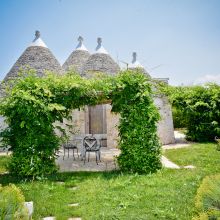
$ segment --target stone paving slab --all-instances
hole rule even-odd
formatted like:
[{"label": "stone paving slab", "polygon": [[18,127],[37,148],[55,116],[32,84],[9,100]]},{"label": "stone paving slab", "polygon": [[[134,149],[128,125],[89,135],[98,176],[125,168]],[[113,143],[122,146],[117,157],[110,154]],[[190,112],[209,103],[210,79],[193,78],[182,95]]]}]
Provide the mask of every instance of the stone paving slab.
[{"label": "stone paving slab", "polygon": [[[95,157],[91,157],[91,158],[90,162],[86,162],[84,165],[84,162],[79,159],[77,160],[73,160],[73,158],[67,158],[64,160],[62,159],[62,155],[60,158],[61,158],[58,162],[60,166],[61,170],[61,172],[64,171],[102,171],[113,170],[117,169],[117,167],[112,156],[107,157],[103,156],[102,161],[97,166],[95,159]],[[162,156],[161,161],[163,166],[167,168],[178,169],[182,168],[181,167],[174,163],[164,156]],[[192,165],[188,166],[185,166],[185,168],[192,168]],[[120,152],[120,151],[116,149],[118,152],[119,154]],[[174,148],[169,148],[172,149]]]},{"label": "stone paving slab", "polygon": [[71,187],[68,189],[74,191],[78,189],[78,187]]},{"label": "stone paving slab", "polygon": [[2,151],[0,152],[0,156],[7,156],[11,155],[11,150],[10,152]]},{"label": "stone paving slab", "polygon": [[192,143],[193,142],[189,142],[185,143],[178,143],[166,145],[163,145],[162,148],[163,150],[172,149],[176,149],[190,147],[190,146]]},{"label": "stone paving slab", "polygon": [[56,220],[56,218],[54,217],[47,217],[43,218],[43,220]]},{"label": "stone paving slab", "polygon": [[74,218],[68,218],[68,220],[82,220],[82,218],[78,217]]},{"label": "stone paving slab", "polygon": [[187,169],[192,169],[197,168],[195,166],[191,165],[188,165],[186,166],[183,167]]},{"label": "stone paving slab", "polygon": [[59,156],[56,162],[59,166],[60,168],[60,172],[69,171],[108,171],[117,169],[117,166],[115,162],[115,156],[119,155],[120,154],[120,150],[115,148],[101,148],[101,162],[98,162],[98,166],[96,163],[95,157],[95,153],[93,152],[90,153],[90,160],[88,163],[88,158],[85,162],[79,158],[74,159],[72,155],[69,158],[66,156],[63,161],[63,150],[60,151]]},{"label": "stone paving slab", "polygon": [[63,185],[66,184],[62,181],[56,181],[58,182],[54,182],[59,185]]},{"label": "stone paving slab", "polygon": [[162,165],[167,168],[178,169],[180,169],[180,167],[176,164],[172,162],[167,158],[164,156],[162,156],[161,161]]},{"label": "stone paving slab", "polygon": [[71,204],[68,204],[69,207],[75,207],[79,206],[79,203],[75,203]]},{"label": "stone paving slab", "polygon": [[[118,168],[114,158],[120,154],[120,150],[115,148],[110,148],[104,147],[106,148],[101,148],[101,162],[99,162],[97,166],[95,158],[95,153],[91,152],[90,155],[90,159],[89,163],[86,159],[85,165],[82,160],[75,155],[75,161],[74,159],[70,152],[70,154],[69,159],[66,155],[63,161],[63,157],[64,153],[62,148],[60,151],[59,156],[57,160],[56,161],[57,164],[60,168],[60,172],[81,171],[95,171],[93,172],[102,171],[106,171],[117,170]],[[177,143],[168,145],[161,146],[163,150],[171,149],[175,149],[188,147],[193,143],[191,142],[187,142],[185,139],[185,135],[179,132],[180,131],[175,131],[175,136]],[[178,169],[181,167],[171,161],[167,158],[163,156],[162,155],[161,161],[164,167],[176,169]],[[183,168],[191,169],[196,168],[192,165],[188,165]],[[0,156],[3,156],[8,155],[8,152],[0,152]],[[65,184],[62,182],[57,182],[57,184]],[[51,220],[49,219],[44,219],[47,220]]]},{"label": "stone paving slab", "polygon": [[[60,172],[67,171],[104,171],[117,170],[118,168],[115,162],[115,156],[119,155],[121,150],[114,148],[111,149],[105,148],[101,150],[101,162],[99,162],[97,166],[95,159],[95,154],[93,153],[90,154],[90,162],[86,161],[84,165],[84,161],[80,160],[80,157],[75,160],[70,156],[69,158],[65,157],[63,161],[63,157],[62,150],[60,156],[57,161],[57,163],[60,167]],[[161,161],[164,167],[169,168],[175,169],[179,169],[181,167],[174,163],[164,156],[162,156]],[[179,143],[175,144],[165,145],[161,148],[164,150],[169,149],[175,149],[188,147],[192,144],[190,143]],[[186,168],[192,168],[191,165],[189,166],[184,167]]]}]

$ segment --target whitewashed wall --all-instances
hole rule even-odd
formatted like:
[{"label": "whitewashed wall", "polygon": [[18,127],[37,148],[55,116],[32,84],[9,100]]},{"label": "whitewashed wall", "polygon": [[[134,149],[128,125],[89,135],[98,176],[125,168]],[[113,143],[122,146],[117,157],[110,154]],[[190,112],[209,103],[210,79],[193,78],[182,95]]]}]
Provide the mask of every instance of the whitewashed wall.
[{"label": "whitewashed wall", "polygon": [[155,97],[154,100],[155,105],[157,106],[160,114],[161,118],[158,124],[158,135],[162,144],[170,144],[175,142],[174,133],[173,121],[171,107],[169,103],[167,98],[164,96],[160,96],[162,97]]}]

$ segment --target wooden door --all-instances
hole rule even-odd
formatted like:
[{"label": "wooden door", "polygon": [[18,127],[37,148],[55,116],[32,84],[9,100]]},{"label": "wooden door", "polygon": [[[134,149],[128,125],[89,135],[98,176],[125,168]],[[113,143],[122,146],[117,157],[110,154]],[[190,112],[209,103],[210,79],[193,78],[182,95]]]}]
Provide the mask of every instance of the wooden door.
[{"label": "wooden door", "polygon": [[106,110],[105,105],[97,105],[95,106],[90,106],[88,107],[89,121],[89,133],[92,134],[106,134],[107,132],[106,114]]}]

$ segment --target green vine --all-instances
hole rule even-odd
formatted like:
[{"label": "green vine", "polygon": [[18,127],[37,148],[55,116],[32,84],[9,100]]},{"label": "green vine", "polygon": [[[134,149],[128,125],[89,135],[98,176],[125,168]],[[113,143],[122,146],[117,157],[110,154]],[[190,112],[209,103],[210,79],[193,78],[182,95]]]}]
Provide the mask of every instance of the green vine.
[{"label": "green vine", "polygon": [[120,113],[120,121],[119,130],[120,140],[119,144],[121,151],[121,153],[118,158],[118,164],[122,170],[131,172],[146,173],[155,172],[156,170],[161,168],[160,157],[160,148],[161,148],[157,134],[157,128],[156,124],[160,117],[157,109],[153,103],[151,85],[149,81],[144,75],[133,72],[126,72],[118,77],[118,83],[112,95],[112,111]]},{"label": "green vine", "polygon": [[63,122],[63,118],[68,118],[72,109],[80,109],[87,105],[94,105],[107,102],[112,102],[112,111],[119,113],[121,117],[120,119],[119,132],[120,139],[119,146],[121,150],[121,154],[118,158],[118,163],[121,170],[143,173],[154,172],[161,167],[160,158],[160,145],[158,140],[156,124],[159,119],[159,114],[153,103],[151,85],[150,81],[142,74],[137,72],[125,71],[114,77],[101,76],[90,79],[81,78],[78,74],[71,73],[61,76],[59,76],[49,73],[43,78],[39,78],[31,71],[25,73],[25,77],[21,77],[14,82],[12,86],[8,87],[6,96],[2,100],[0,106],[0,114],[5,117],[8,127],[0,133],[6,146],[10,146],[13,152],[10,165],[10,172],[22,176],[39,176],[49,174],[57,171],[55,163],[56,153],[59,148],[62,139],[55,134],[55,128],[59,128],[63,132],[64,132],[55,122]]}]

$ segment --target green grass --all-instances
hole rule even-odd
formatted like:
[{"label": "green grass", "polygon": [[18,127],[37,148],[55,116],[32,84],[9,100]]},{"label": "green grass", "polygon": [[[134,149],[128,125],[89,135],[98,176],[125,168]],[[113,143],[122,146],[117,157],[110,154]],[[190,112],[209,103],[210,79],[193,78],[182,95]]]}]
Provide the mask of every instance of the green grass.
[{"label": "green grass", "polygon": [[192,147],[188,148],[184,148],[176,150],[170,150],[165,152],[165,156],[166,156],[172,161],[176,163],[181,166],[189,165],[193,165],[197,167],[196,171],[197,175],[199,172],[202,176],[203,172],[206,175],[214,173],[219,172],[220,162],[220,151],[216,151],[216,144],[210,143],[206,144],[193,144]]},{"label": "green grass", "polygon": [[[164,169],[154,174],[148,175],[126,174],[122,174],[118,172],[86,172],[64,173],[59,174],[50,177],[46,180],[38,181],[30,181],[20,180],[9,175],[4,175],[0,176],[0,183],[5,185],[13,181],[23,192],[27,201],[33,200],[35,210],[33,218],[37,220],[47,216],[56,216],[57,220],[65,220],[69,217],[82,217],[83,220],[118,220],[116,219],[125,220],[148,220],[160,220],[164,219],[169,220],[189,220],[195,215],[194,200],[197,189],[204,176],[217,173],[219,172],[220,162],[220,152],[216,150],[215,144],[196,144],[189,148],[173,150],[167,150],[164,154],[171,160],[182,166],[187,165],[195,165],[196,169],[180,169],[178,170]],[[5,158],[0,157],[0,170],[5,168]],[[68,207],[68,203],[79,203],[79,207]],[[73,186],[77,186],[77,190],[69,190]],[[57,181],[65,181],[63,185],[58,184]]]}]

